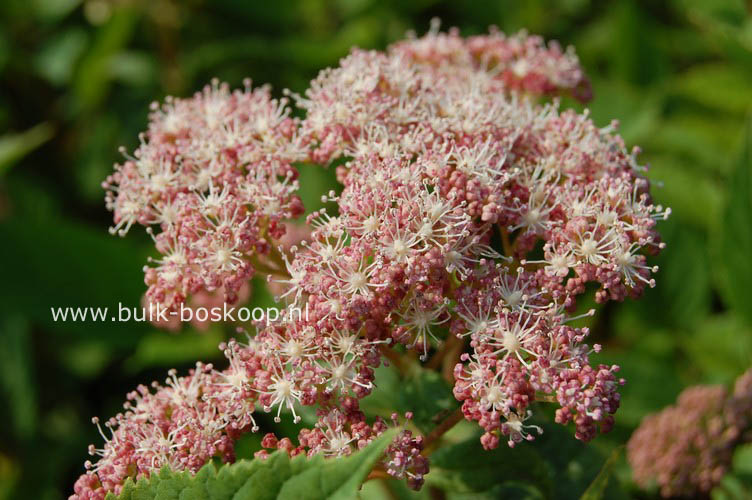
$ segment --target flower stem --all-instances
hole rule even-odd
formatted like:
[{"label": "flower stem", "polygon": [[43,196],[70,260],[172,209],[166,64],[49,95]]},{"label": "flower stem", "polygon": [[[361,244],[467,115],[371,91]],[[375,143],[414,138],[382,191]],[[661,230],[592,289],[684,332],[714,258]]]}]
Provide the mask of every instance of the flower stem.
[{"label": "flower stem", "polygon": [[424,448],[422,454],[426,456],[430,454],[436,446],[438,440],[449,430],[462,420],[464,419],[464,414],[461,407],[459,407],[427,435],[424,441]]},{"label": "flower stem", "polygon": [[280,269],[274,268],[263,262],[254,256],[251,260],[251,264],[252,264],[255,270],[263,274],[268,275],[276,276],[286,278],[291,278],[289,274],[285,268]]},{"label": "flower stem", "polygon": [[539,402],[552,403],[556,403],[557,401],[556,396],[552,394],[536,393],[535,398],[535,400]]}]

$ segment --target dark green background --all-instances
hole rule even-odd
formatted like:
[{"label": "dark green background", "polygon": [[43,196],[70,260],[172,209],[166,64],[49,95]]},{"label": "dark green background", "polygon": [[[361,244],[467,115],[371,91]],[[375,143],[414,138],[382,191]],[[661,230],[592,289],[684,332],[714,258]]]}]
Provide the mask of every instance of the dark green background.
[{"label": "dark green background", "polygon": [[[0,3],[0,335],[0,498],[64,498],[82,469],[88,443],[101,443],[90,417],[117,413],[127,390],[163,376],[169,367],[187,370],[195,359],[217,360],[216,344],[229,333],[218,327],[207,333],[186,332],[176,337],[144,324],[53,323],[50,306],[116,306],[118,301],[135,306],[144,290],[142,268],[152,244],[138,228],[122,239],[107,234],[111,216],[104,208],[101,182],[111,170],[119,145],[134,149],[152,100],[191,94],[215,76],[237,87],[247,75],[259,84],[269,82],[279,96],[284,86],[301,92],[320,68],[337,63],[352,45],[381,49],[411,28],[422,34],[434,15],[466,34],[482,33],[491,23],[510,33],[523,28],[574,45],[593,82],[595,98],[589,106],[598,125],[617,117],[628,145],[642,145],[658,201],[673,208],[673,217],[661,226],[668,248],[659,259],[658,286],[638,302],[606,305],[592,326],[594,339],[606,345],[598,361],[620,363],[627,383],[615,431],[590,445],[604,452],[625,441],[644,415],[672,402],[683,387],[699,382],[729,382],[752,363],[752,215],[749,132],[745,125],[752,101],[752,16],[742,0],[602,1],[485,1],[463,2],[358,0],[351,1],[135,0],[5,0]],[[331,173],[309,167],[303,170],[302,195],[310,208],[332,181]],[[623,459],[616,473],[622,491],[637,495]],[[257,290],[256,303],[269,303]]]}]

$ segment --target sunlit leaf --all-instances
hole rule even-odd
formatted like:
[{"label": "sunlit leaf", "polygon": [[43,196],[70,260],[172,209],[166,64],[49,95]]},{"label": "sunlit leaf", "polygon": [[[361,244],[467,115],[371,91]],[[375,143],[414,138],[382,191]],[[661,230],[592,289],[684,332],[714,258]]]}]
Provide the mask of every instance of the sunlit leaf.
[{"label": "sunlit leaf", "polygon": [[392,430],[387,432],[363,449],[345,458],[324,459],[320,454],[311,458],[303,454],[292,458],[284,451],[276,452],[266,459],[241,460],[233,464],[217,467],[211,463],[206,465],[194,476],[187,472],[173,472],[166,468],[147,479],[141,479],[136,482],[127,481],[120,495],[107,494],[107,499],[134,500],[143,498],[180,499],[196,499],[229,500],[233,498],[248,500],[256,500],[281,498],[336,499],[348,500],[356,497],[358,489],[380,458],[395,434]]},{"label": "sunlit leaf", "polygon": [[7,134],[0,137],[0,178],[11,167],[25,156],[52,138],[54,131],[52,126],[47,123],[42,123],[24,132],[16,134]]}]

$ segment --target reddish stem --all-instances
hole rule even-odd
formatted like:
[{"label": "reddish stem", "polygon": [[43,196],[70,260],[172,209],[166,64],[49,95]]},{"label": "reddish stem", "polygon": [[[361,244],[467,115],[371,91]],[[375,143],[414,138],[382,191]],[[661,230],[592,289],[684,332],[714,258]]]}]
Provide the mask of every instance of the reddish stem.
[{"label": "reddish stem", "polygon": [[464,414],[461,407],[459,407],[428,434],[424,440],[424,448],[422,454],[425,455],[429,455],[437,443],[438,440],[449,430],[462,420],[464,419]]}]

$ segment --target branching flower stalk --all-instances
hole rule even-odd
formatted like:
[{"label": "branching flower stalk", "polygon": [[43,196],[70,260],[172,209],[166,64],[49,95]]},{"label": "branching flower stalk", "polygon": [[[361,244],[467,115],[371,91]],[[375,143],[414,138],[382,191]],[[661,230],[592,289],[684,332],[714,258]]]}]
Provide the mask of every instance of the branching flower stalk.
[{"label": "branching flower stalk", "polygon": [[[230,365],[222,370],[199,363],[191,373],[130,393],[124,412],[105,422],[104,447],[89,450],[98,458],[76,484],[74,498],[103,498],[108,491],[119,492],[125,479],[144,477],[163,466],[195,472],[211,458],[234,461],[233,443],[241,434],[259,430],[254,416],[262,412],[300,422],[302,406],[315,407],[317,422],[292,439],[266,434],[262,446],[296,454],[343,456],[365,446],[390,426],[403,426],[379,468],[419,489],[428,470],[427,453],[445,430],[463,419],[479,423],[484,448],[533,440],[543,429],[529,423],[535,401],[555,401],[557,423],[574,423],[577,439],[587,441],[611,428],[619,402],[618,366],[592,365],[589,356],[601,348],[584,344],[589,329],[570,326],[577,301],[588,283],[598,283],[597,302],[640,296],[656,270],[645,259],[663,247],[654,225],[670,213],[652,203],[644,170],[611,126],[599,129],[587,115],[559,109],[558,94],[587,100],[590,87],[573,52],[524,33],[508,36],[496,31],[464,39],[454,30],[442,34],[436,24],[426,36],[398,42],[385,52],[354,50],[335,67],[323,70],[303,96],[286,93],[305,113],[304,120],[291,119],[286,100],[274,101],[266,88],[232,92],[216,82],[189,100],[171,99],[155,109],[139,149],[106,182],[108,206],[115,212],[115,232],[125,232],[134,224],[147,225],[162,256],[146,268],[147,300],[173,308],[200,291],[221,292],[230,303],[255,272],[268,274],[289,307],[307,306],[309,317],[263,325],[243,343],[233,340],[221,346]],[[439,350],[428,366],[444,372],[461,407],[424,440],[394,414],[388,420],[362,413],[359,402],[378,384],[374,369],[389,362],[404,370]],[[342,192],[324,194],[324,200],[337,204],[337,214],[322,210],[306,217],[311,233],[287,254],[275,252],[284,237],[285,222],[302,214],[295,163],[303,159],[325,166],[335,161]]]}]

